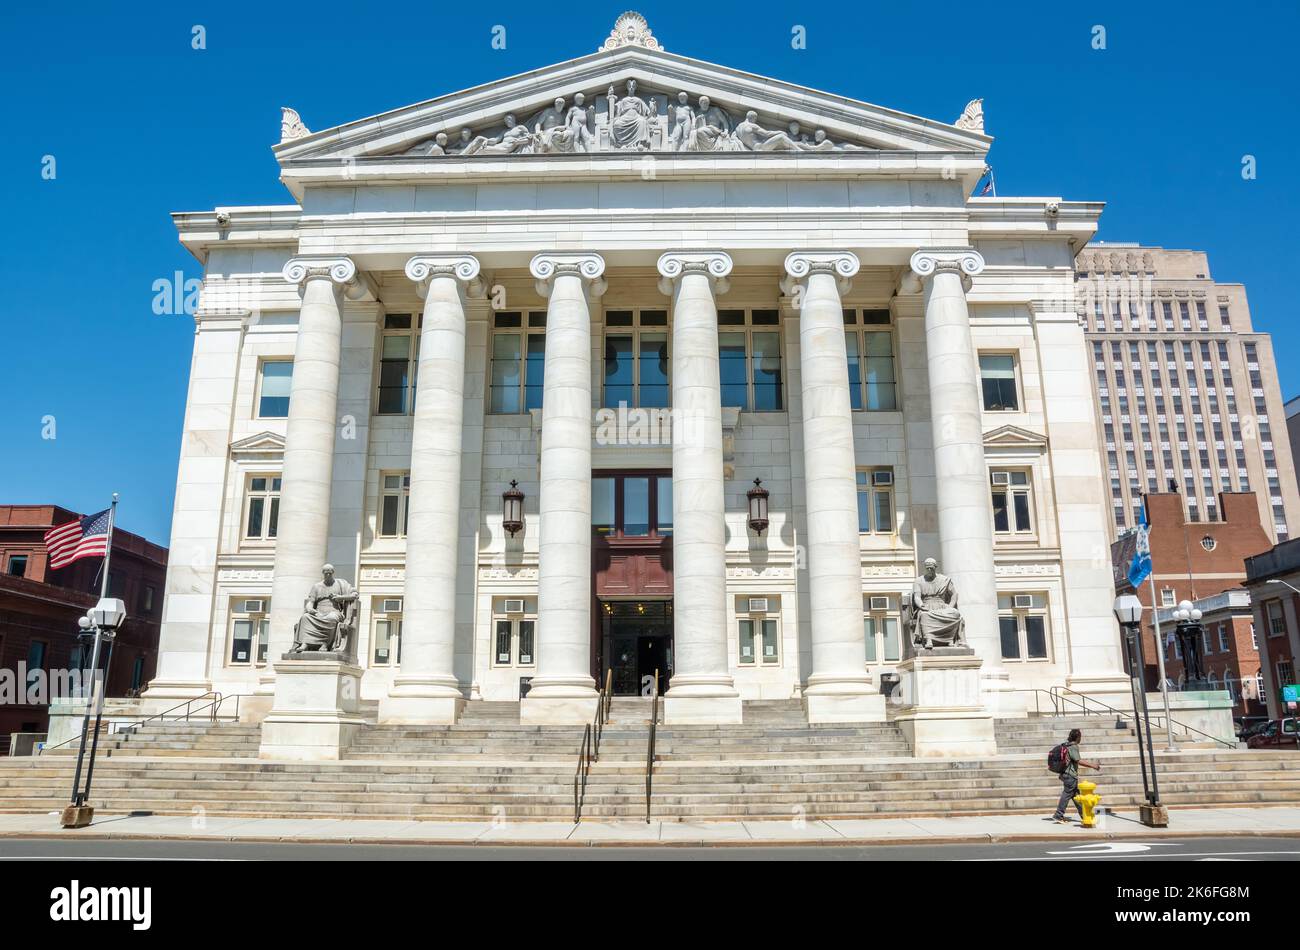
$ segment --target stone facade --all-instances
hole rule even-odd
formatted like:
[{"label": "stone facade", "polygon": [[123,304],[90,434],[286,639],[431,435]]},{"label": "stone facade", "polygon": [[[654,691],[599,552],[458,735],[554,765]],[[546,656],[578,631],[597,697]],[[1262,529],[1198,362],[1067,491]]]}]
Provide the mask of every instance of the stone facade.
[{"label": "stone facade", "polygon": [[[1075,298],[1074,256],[1094,235],[1101,204],[1054,198],[972,198],[990,142],[972,110],[961,126],[926,120],[665,53],[632,23],[631,40],[558,65],[317,133],[298,127],[274,150],[295,205],[176,214],[181,241],[205,266],[176,505],[161,668],[149,694],[164,699],[213,689],[254,695],[241,709],[270,709],[279,657],[308,586],[327,559],[360,591],[361,714],[397,722],[449,722],[467,701],[516,699],[526,679],[525,721],[583,721],[610,663],[597,630],[608,607],[672,599],[673,633],[666,698],[669,722],[736,722],[744,699],[801,698],[814,722],[884,719],[883,689],[900,669],[899,599],[930,555],[956,580],[977,657],[978,715],[1024,715],[1027,689],[1066,685],[1085,692],[1127,696],[1112,608],[1102,458]],[[775,145],[706,153],[674,144],[666,113],[650,112],[648,144],[619,145],[638,123],[519,126],[532,146],[504,149],[518,116],[542,116],[556,99],[633,84],[647,110],[687,93],[692,131],[754,112],[759,130],[786,129]],[[639,569],[670,573],[671,594],[593,595],[593,561],[648,535],[661,546]],[[657,527],[632,529],[625,478],[660,478]],[[991,356],[1009,357],[1015,404],[985,408]],[[748,526],[746,493],[757,477],[770,492],[770,525],[760,534]],[[525,495],[523,530],[504,530],[501,494],[514,480]],[[619,529],[593,531],[607,487],[617,484]],[[606,148],[538,147],[584,127]],[[279,493],[275,538],[249,505]],[[434,150],[465,126],[478,147]],[[256,641],[232,643],[236,623]],[[640,574],[642,592],[664,579]],[[725,116],[697,107],[705,95]]]}]

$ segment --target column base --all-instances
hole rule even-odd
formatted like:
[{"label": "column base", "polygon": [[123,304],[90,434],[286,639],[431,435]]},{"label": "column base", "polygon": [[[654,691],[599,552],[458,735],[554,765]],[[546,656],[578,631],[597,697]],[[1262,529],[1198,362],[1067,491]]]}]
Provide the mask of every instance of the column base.
[{"label": "column base", "polygon": [[886,699],[875,686],[871,673],[854,671],[849,673],[823,674],[814,673],[810,676],[802,694],[805,711],[809,723],[860,722],[883,722],[886,718]]},{"label": "column base", "polygon": [[273,707],[263,722],[259,758],[298,761],[319,761],[338,760],[365,722],[359,714],[360,680],[363,671],[353,663],[340,659],[304,659],[294,655],[287,655],[275,664],[276,684]]},{"label": "column base", "polygon": [[405,677],[398,675],[387,695],[379,699],[378,722],[386,724],[454,724],[459,718],[464,708],[465,700],[454,677]]},{"label": "column base", "polygon": [[902,679],[900,693],[903,703],[895,719],[917,758],[976,758],[993,755],[997,752],[993,713],[985,704],[983,661],[972,653],[964,655],[925,655],[911,657],[898,665]]}]

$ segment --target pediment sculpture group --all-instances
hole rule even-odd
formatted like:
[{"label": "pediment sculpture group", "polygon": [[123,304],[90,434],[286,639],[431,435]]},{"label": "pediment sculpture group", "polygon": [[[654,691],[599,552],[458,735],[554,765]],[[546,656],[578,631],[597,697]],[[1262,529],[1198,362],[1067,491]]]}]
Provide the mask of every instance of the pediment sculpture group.
[{"label": "pediment sculpture group", "polygon": [[797,122],[791,122],[786,130],[772,130],[759,126],[757,113],[750,109],[739,122],[703,94],[693,102],[684,90],[667,106],[666,125],[660,142],[661,121],[657,97],[644,98],[636,94],[636,80],[627,81],[627,94],[619,96],[611,85],[606,95],[607,111],[600,115],[583,93],[576,93],[570,106],[562,96],[523,123],[512,113],[505,116],[502,130],[492,135],[477,134],[467,126],[452,140],[445,131],[407,150],[405,154],[459,156],[669,151],[682,152],[785,152],[861,150],[861,146],[831,142],[823,129],[803,130]]}]

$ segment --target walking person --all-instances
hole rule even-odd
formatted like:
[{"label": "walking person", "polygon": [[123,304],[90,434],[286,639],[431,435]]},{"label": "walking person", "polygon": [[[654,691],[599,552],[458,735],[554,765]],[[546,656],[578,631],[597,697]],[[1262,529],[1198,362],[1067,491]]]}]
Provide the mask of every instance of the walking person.
[{"label": "walking person", "polygon": [[[1065,810],[1079,792],[1078,781],[1078,766],[1101,771],[1101,766],[1099,762],[1083,760],[1080,755],[1079,745],[1082,735],[1080,729],[1071,729],[1067,741],[1056,746],[1048,753],[1048,766],[1051,771],[1059,774],[1063,787],[1053,819],[1058,824],[1071,824],[1065,817]],[[1082,809],[1077,802],[1073,803],[1082,820]]]}]

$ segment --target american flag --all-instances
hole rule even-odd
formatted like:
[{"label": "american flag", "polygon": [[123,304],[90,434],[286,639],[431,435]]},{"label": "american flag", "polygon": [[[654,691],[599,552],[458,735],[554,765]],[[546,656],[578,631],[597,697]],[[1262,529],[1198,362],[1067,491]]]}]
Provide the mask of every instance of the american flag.
[{"label": "american flag", "polygon": [[59,569],[83,557],[104,556],[107,551],[110,526],[110,508],[61,525],[55,526],[45,533],[44,539],[49,555],[49,568]]}]

